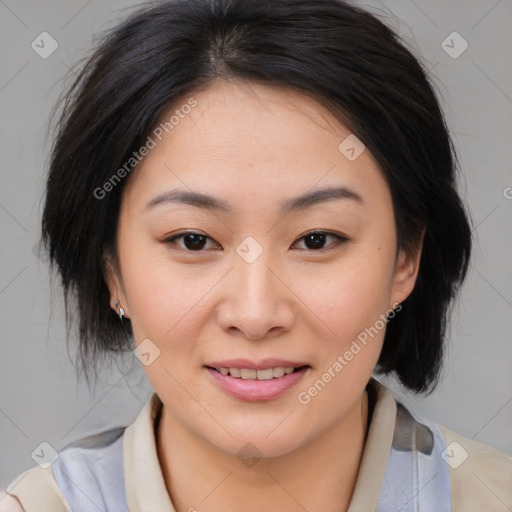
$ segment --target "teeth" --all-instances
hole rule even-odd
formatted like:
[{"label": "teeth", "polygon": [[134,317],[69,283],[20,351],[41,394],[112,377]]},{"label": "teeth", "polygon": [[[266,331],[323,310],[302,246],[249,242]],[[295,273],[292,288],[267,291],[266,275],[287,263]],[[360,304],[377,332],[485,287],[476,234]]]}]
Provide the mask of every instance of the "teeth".
[{"label": "teeth", "polygon": [[229,368],[229,371],[232,377],[236,377],[239,378],[241,377],[241,373],[240,369],[234,368]]},{"label": "teeth", "polygon": [[275,378],[279,378],[285,375],[285,369],[282,367],[278,367],[273,369],[273,377]]},{"label": "teeth", "polygon": [[271,367],[270,369],[261,370],[257,370],[256,374],[257,376],[257,380],[268,380],[273,379],[274,375],[273,376],[274,371]]},{"label": "teeth", "polygon": [[269,380],[273,378],[278,378],[282,377],[286,374],[291,374],[296,369],[293,367],[274,367],[276,368],[262,369],[259,370],[253,369],[225,368],[219,368],[218,371],[223,375],[229,375],[236,378],[240,378],[246,380]]},{"label": "teeth", "polygon": [[[241,379],[247,379],[245,380],[252,379],[256,379],[257,377],[257,370],[253,369],[240,369],[239,371]],[[234,368],[230,368],[230,372],[232,372]]]}]

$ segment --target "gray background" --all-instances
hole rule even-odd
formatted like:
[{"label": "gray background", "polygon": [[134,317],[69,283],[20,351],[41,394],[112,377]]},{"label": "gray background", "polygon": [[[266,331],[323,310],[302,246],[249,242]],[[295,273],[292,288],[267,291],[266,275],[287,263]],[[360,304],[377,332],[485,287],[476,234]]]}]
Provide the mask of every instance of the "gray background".
[{"label": "gray background", "polygon": [[[78,380],[72,362],[75,344],[66,349],[62,298],[58,286],[51,288],[46,262],[37,257],[43,190],[49,147],[44,138],[48,115],[64,85],[63,78],[68,69],[90,51],[95,36],[112,26],[137,3],[130,1],[30,1],[0,0],[1,69],[0,82],[1,127],[0,250],[0,486],[5,487],[17,474],[35,464],[30,455],[43,440],[57,448],[92,431],[132,422],[152,390],[137,362],[125,361],[136,369],[125,379],[119,367],[106,371],[92,395],[84,381]],[[512,455],[512,270],[512,198],[512,158],[512,71],[510,67],[512,7],[511,0],[435,1],[390,0],[357,3],[384,17],[432,70],[449,126],[456,142],[464,174],[461,191],[474,219],[476,244],[471,269],[460,300],[454,312],[443,379],[436,391],[428,397],[404,396],[394,381],[384,380],[419,418],[432,419],[466,436]],[[30,46],[43,31],[49,32],[60,46],[49,58],[43,60]],[[450,57],[441,46],[443,41],[455,30],[469,43],[468,49],[457,58]],[[461,41],[448,42],[457,52]]]}]

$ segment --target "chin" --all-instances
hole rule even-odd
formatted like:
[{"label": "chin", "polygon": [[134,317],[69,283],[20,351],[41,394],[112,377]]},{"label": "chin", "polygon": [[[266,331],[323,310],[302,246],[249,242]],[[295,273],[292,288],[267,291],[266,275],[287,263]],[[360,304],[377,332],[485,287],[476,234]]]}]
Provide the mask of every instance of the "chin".
[{"label": "chin", "polygon": [[247,430],[239,433],[230,430],[233,438],[224,436],[220,439],[210,439],[209,442],[221,451],[231,456],[237,457],[241,463],[249,467],[256,464],[256,462],[262,458],[273,458],[286,455],[301,447],[301,439],[297,439],[297,433],[283,431],[279,433],[274,432],[269,435],[272,429],[265,429],[265,430],[253,432],[248,436]]}]

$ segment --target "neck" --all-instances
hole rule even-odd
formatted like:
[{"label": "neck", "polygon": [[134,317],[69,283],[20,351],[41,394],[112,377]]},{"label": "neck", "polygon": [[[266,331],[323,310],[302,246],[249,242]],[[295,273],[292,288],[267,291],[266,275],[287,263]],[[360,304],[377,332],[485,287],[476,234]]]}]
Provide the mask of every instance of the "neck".
[{"label": "neck", "polygon": [[156,433],[158,455],[168,493],[177,512],[188,512],[198,510],[202,512],[212,512],[220,510],[231,512],[242,510],[253,512],[264,510],[268,512],[287,510],[291,511],[320,510],[327,512],[345,512],[348,508],[355,484],[365,442],[368,423],[368,396],[366,390],[352,410],[329,430],[311,442],[283,456],[261,459],[249,467],[243,465],[236,454],[226,453],[193,433],[177,420],[164,405]]}]

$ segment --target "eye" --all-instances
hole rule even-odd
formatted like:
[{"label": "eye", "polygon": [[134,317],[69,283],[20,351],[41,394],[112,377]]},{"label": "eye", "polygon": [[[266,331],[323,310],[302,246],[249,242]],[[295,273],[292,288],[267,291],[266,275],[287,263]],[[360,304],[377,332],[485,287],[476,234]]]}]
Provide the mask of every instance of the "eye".
[{"label": "eye", "polygon": [[[330,250],[339,246],[345,243],[349,240],[347,237],[333,233],[328,232],[324,231],[313,231],[298,239],[300,240],[304,240],[306,247],[309,249],[317,251],[323,251]],[[322,247],[326,240],[325,239],[330,237],[335,240],[335,243],[326,248]]]},{"label": "eye", "polygon": [[197,232],[185,232],[164,240],[165,243],[170,243],[176,245],[175,240],[183,239],[184,244],[186,249],[190,252],[196,251],[197,252],[201,251],[204,247],[207,239],[211,239],[207,236]]},{"label": "eye", "polygon": [[[312,231],[297,240],[304,240],[307,249],[318,251],[329,250],[338,246],[350,240],[344,236],[324,231]],[[200,252],[203,248],[204,250],[207,240],[213,240],[206,235],[196,232],[184,232],[164,240],[164,242],[176,245],[177,240],[183,240],[184,247],[180,247],[190,252]],[[330,237],[336,241],[327,248],[323,247],[326,241]]]}]

